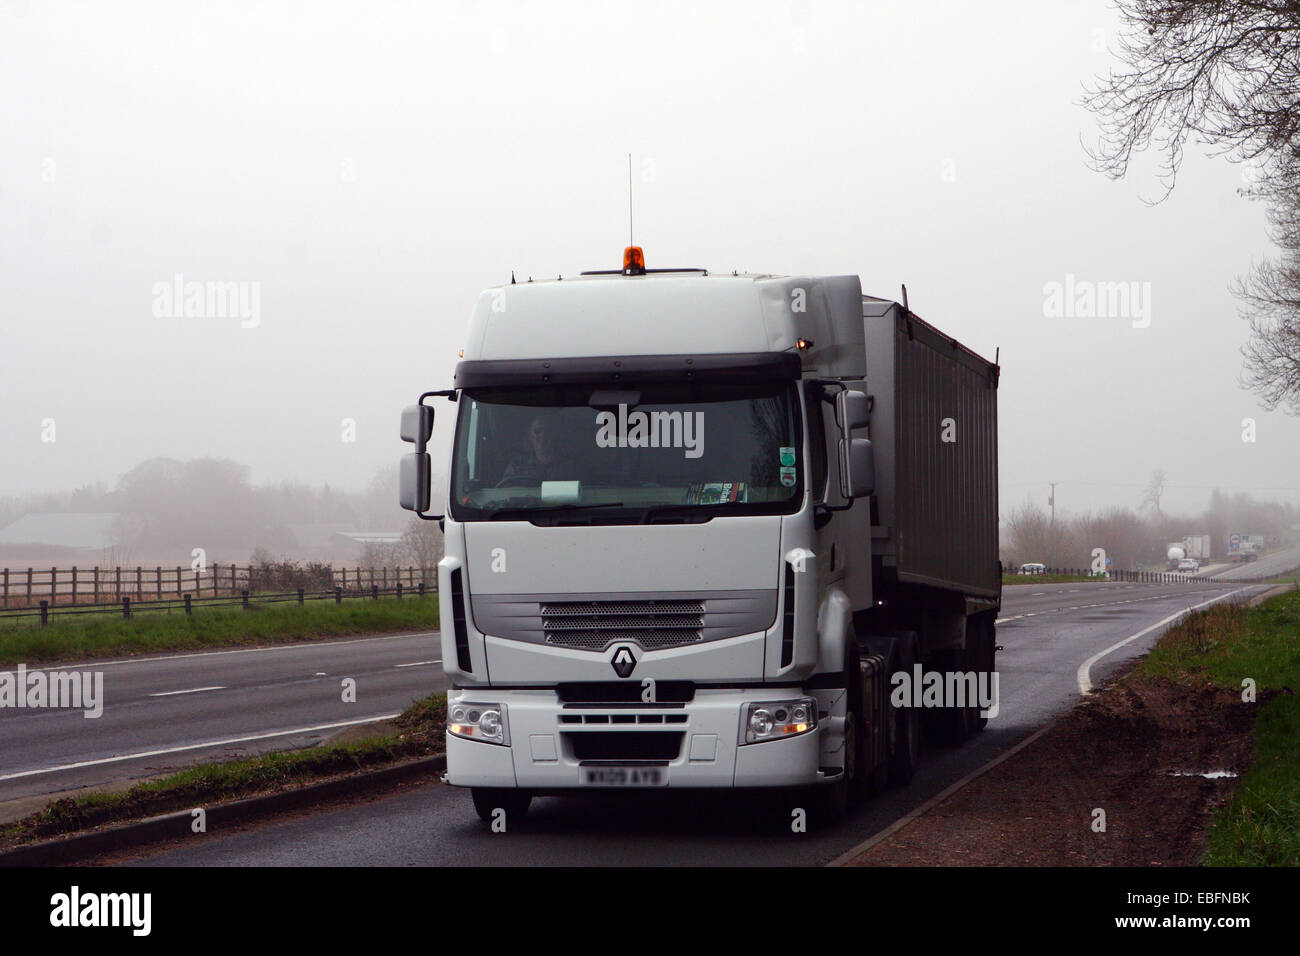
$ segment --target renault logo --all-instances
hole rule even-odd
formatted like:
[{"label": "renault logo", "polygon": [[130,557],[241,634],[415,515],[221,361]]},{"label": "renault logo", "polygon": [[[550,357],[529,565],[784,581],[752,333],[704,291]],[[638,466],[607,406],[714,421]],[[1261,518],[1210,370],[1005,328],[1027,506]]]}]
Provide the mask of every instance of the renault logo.
[{"label": "renault logo", "polygon": [[611,660],[611,664],[617,675],[621,678],[626,678],[630,676],[636,665],[637,661],[630,646],[621,644],[616,650]]}]

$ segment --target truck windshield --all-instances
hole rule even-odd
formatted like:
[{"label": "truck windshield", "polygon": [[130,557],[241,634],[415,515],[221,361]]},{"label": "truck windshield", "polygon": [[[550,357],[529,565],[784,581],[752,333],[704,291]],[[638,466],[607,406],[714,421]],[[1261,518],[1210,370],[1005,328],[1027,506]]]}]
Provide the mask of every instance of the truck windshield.
[{"label": "truck windshield", "polygon": [[473,389],[461,396],[452,463],[451,513],[458,521],[529,520],[536,522],[628,523],[707,520],[719,514],[790,513],[797,509],[804,482],[797,399],[793,384],[667,384],[630,384],[618,390],[589,386]]}]

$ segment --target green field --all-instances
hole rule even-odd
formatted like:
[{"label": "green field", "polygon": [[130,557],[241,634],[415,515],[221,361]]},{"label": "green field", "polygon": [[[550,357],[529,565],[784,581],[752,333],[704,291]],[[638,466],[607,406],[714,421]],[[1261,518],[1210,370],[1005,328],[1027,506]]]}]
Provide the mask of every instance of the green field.
[{"label": "green field", "polygon": [[1259,703],[1255,726],[1255,757],[1232,803],[1218,814],[1208,842],[1204,863],[1219,866],[1300,866],[1300,698],[1295,694],[1300,687],[1300,590],[1270,599],[1254,610],[1222,603],[1189,617],[1172,629],[1134,672],[1190,684],[1211,683],[1240,692],[1244,678],[1255,680]]},{"label": "green field", "polygon": [[187,617],[181,605],[169,610],[144,610],[127,620],[117,611],[89,614],[53,614],[47,627],[32,619],[0,622],[0,667],[21,663],[47,663],[165,652],[302,642],[337,637],[438,628],[438,598],[434,595],[423,598],[415,597],[350,598],[337,605],[333,600],[319,600],[299,606],[294,602],[260,604],[253,598],[248,611],[236,606],[213,607],[195,603],[193,616]]}]

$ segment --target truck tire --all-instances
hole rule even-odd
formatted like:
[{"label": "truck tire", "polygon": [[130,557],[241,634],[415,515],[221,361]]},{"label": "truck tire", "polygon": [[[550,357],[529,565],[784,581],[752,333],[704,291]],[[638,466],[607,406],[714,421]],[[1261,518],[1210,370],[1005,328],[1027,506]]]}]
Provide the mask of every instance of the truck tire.
[{"label": "truck tire", "polygon": [[[920,713],[916,707],[908,706],[896,708],[891,704],[893,729],[888,768],[888,782],[900,786],[910,783],[915,774],[919,764],[921,745],[921,724]],[[911,675],[916,655],[915,637],[911,637],[902,641],[892,674],[900,671]]]},{"label": "truck tire", "polygon": [[471,791],[474,807],[480,819],[486,822],[493,822],[494,812],[499,809],[505,811],[507,826],[511,818],[519,819],[526,816],[532,798],[528,792],[515,789],[474,787]]},{"label": "truck tire", "polygon": [[[965,742],[973,733],[972,708],[968,706],[954,707],[930,707],[925,711],[927,735],[935,742],[947,746],[957,746]],[[936,652],[933,659],[934,668],[943,673],[968,671],[972,669],[967,649]],[[971,625],[967,624],[967,642],[971,640]]]},{"label": "truck tire", "polygon": [[846,653],[845,676],[848,693],[846,712],[845,772],[848,803],[859,803],[875,793],[873,768],[868,767],[867,758],[871,751],[867,737],[866,724],[867,705],[863,698],[863,682],[860,657],[860,649],[855,636],[850,635],[848,642],[848,649]]},{"label": "truck tire", "polygon": [[[994,621],[995,615],[990,613],[979,616],[980,624],[978,629],[979,639],[979,652],[977,670],[987,675],[991,687],[992,676],[996,670],[996,634]],[[988,724],[988,718],[979,715],[982,708],[976,707],[973,719],[973,732],[979,732]]]}]

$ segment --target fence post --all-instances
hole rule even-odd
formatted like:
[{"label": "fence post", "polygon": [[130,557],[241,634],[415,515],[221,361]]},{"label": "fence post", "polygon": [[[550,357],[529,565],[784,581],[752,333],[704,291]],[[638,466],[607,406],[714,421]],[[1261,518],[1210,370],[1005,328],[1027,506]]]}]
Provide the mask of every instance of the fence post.
[{"label": "fence post", "polygon": [[155,584],[155,594],[156,598],[161,599],[162,595],[161,586],[161,567],[156,565]]},{"label": "fence post", "polygon": [[334,590],[335,592],[335,596],[336,604],[341,604],[342,596],[342,590],[343,590],[341,586],[335,586]]},{"label": "fence post", "polygon": [[181,581],[182,570],[180,566],[176,566],[176,586],[177,594],[180,595],[182,590],[182,579]]},{"label": "fence post", "polygon": [[142,568],[137,565],[136,572],[136,600],[138,601],[142,600]]},{"label": "fence post", "polygon": [[30,607],[32,596],[32,581],[33,569],[29,567],[27,570],[26,589],[26,604]]},{"label": "fence post", "polygon": [[249,592],[247,588],[243,588],[241,593],[242,595],[242,605],[243,609],[247,610],[249,606]]},{"label": "fence post", "polygon": [[396,587],[396,596],[398,600],[401,600],[403,595],[403,585],[399,578]]},{"label": "fence post", "polygon": [[40,602],[40,621],[42,628],[48,624],[48,615],[49,601],[43,598]]},{"label": "fence post", "polygon": [[425,597],[425,584],[423,580],[421,580],[418,585],[418,595],[421,599]]},{"label": "fence post", "polygon": [[372,597],[374,600],[378,600],[379,596],[379,586],[372,583],[371,585]]},{"label": "fence post", "polygon": [[50,597],[52,601],[57,599],[57,568],[51,568],[50,577]]},{"label": "fence post", "polygon": [[185,612],[187,616],[192,616],[192,608],[191,595],[187,592],[184,596]]},{"label": "fence post", "polygon": [[304,588],[300,587],[297,589],[298,603],[301,607],[304,603]]},{"label": "fence post", "polygon": [[5,568],[3,571],[3,606],[7,608],[9,601],[9,569]]},{"label": "fence post", "polygon": [[93,603],[98,604],[100,595],[100,581],[99,566],[94,566],[93,571]]},{"label": "fence post", "polygon": [[78,571],[77,566],[73,565],[71,572],[71,589],[72,593],[71,602],[74,606],[77,602],[78,578]]},{"label": "fence post", "polygon": [[131,611],[130,604],[131,600],[129,596],[124,596],[122,600],[123,617],[126,619],[130,619],[131,615]]}]

